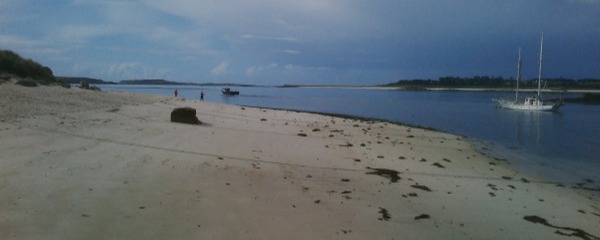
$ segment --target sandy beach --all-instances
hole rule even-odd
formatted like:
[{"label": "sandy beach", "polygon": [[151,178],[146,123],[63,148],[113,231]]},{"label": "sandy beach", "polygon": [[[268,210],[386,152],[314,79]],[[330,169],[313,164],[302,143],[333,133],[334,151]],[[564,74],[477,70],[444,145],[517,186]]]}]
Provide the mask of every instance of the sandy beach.
[{"label": "sandy beach", "polygon": [[[119,92],[98,92],[52,86],[24,87],[8,82],[0,86],[0,239],[599,239],[600,232],[600,200],[588,192],[544,181],[519,173],[504,160],[482,155],[463,137],[427,130],[381,122],[356,120],[313,114],[235,106],[175,98]],[[170,112],[177,107],[195,108],[202,125],[192,125],[170,122]]]}]

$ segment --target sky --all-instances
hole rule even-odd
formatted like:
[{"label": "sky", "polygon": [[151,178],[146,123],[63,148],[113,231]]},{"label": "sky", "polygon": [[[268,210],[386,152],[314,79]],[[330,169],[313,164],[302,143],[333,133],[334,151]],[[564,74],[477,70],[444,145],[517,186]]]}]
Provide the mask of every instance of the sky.
[{"label": "sky", "polygon": [[541,33],[544,31],[543,78],[600,78],[600,0],[301,0],[130,0],[64,0],[48,1],[26,0],[0,0],[0,49],[8,49],[51,68],[56,76],[76,76],[97,78],[109,81],[132,79],[166,79],[172,81],[202,83],[206,82],[275,85],[287,84],[360,85],[382,84],[409,79],[437,79],[444,76],[470,77],[489,76],[515,77],[518,49],[522,48],[523,66],[522,71],[524,79],[537,78]]}]

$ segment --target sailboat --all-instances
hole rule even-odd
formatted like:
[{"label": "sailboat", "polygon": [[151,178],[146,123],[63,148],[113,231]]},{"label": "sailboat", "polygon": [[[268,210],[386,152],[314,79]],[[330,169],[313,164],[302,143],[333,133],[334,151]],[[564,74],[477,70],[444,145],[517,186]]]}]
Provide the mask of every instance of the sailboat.
[{"label": "sailboat", "polygon": [[543,100],[541,94],[541,83],[542,61],[543,39],[543,32],[541,36],[539,65],[538,82],[537,95],[532,97],[528,97],[523,100],[519,101],[519,83],[521,79],[521,50],[519,47],[519,55],[517,67],[517,81],[516,92],[514,101],[502,99],[494,99],[499,105],[502,108],[514,110],[533,111],[557,111],[562,104],[559,102],[548,102]]}]

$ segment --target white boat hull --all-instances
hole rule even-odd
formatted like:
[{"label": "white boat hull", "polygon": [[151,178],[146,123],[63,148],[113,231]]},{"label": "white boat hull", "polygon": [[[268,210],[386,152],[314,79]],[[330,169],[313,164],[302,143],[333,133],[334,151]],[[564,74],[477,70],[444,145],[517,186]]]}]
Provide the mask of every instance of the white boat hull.
[{"label": "white boat hull", "polygon": [[498,105],[502,108],[513,110],[530,111],[554,111],[558,110],[561,105],[560,103],[543,103],[545,102],[534,100],[536,101],[529,101],[525,100],[524,102],[520,102],[501,100],[495,100],[500,104]]}]

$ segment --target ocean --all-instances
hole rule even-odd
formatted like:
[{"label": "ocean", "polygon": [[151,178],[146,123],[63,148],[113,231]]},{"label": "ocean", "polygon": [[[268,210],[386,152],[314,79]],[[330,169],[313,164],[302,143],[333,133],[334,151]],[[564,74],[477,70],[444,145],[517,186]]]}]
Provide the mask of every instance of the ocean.
[{"label": "ocean", "polygon": [[[514,93],[506,92],[450,91],[407,91],[376,89],[338,88],[289,88],[267,87],[233,87],[241,93],[237,96],[224,96],[220,93],[221,87],[146,85],[97,85],[102,89],[171,96],[176,88],[180,97],[199,100],[201,89],[206,93],[205,101],[229,104],[348,115],[385,120],[430,128],[467,137],[482,151],[495,157],[505,159],[519,171],[553,182],[559,182],[569,186],[579,183],[586,183],[586,187],[600,188],[600,105],[568,104],[564,106],[557,112],[528,112],[514,111],[496,108],[496,104],[491,99],[495,97],[512,97]],[[574,97],[574,94],[556,94],[548,97]]]}]

